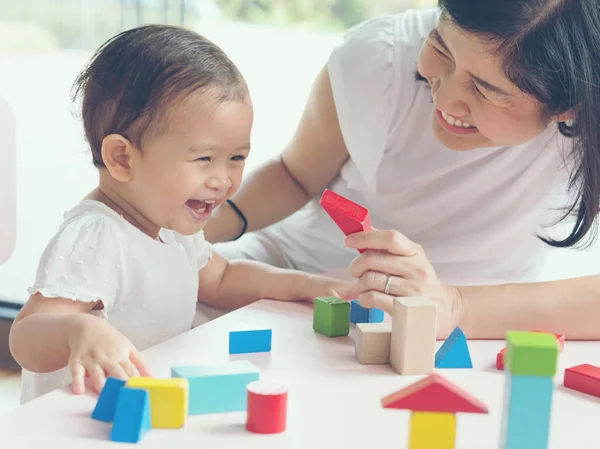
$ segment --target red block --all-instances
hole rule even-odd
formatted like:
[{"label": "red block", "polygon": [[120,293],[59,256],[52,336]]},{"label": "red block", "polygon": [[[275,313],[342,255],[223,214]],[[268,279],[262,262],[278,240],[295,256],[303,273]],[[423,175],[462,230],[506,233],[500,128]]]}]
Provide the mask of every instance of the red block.
[{"label": "red block", "polygon": [[[505,349],[503,349],[497,354],[496,363],[496,368],[499,370],[504,370],[504,355]],[[561,334],[554,334],[559,347],[559,352],[563,352],[564,346],[565,336]],[[533,330],[530,332],[543,333],[548,333],[540,330]]]},{"label": "red block", "polygon": [[250,432],[265,434],[273,434],[282,432],[286,430],[287,408],[287,389],[284,387],[267,383],[263,381],[255,381],[247,385],[248,396],[247,399],[247,418],[246,427]]},{"label": "red block", "polygon": [[504,348],[497,354],[496,363],[496,368],[500,370],[504,370],[504,356],[505,350]]},{"label": "red block", "polygon": [[[326,188],[321,198],[320,204],[346,236],[358,232],[368,231],[372,230],[369,213],[368,209],[361,206]],[[364,252],[364,249],[359,249],[360,253]]]},{"label": "red block", "polygon": [[595,396],[600,397],[600,368],[589,364],[583,364],[566,369],[564,375],[564,386],[571,389]]}]

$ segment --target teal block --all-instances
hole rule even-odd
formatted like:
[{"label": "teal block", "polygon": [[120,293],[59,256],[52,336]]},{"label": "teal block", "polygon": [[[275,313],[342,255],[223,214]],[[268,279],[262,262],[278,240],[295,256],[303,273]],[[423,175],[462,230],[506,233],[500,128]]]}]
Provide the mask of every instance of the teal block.
[{"label": "teal block", "polygon": [[259,372],[248,360],[239,360],[222,364],[173,367],[171,371],[172,377],[186,378],[189,382],[189,415],[207,414],[240,411],[245,411],[247,407],[247,393],[246,386],[250,383],[259,379]]},{"label": "teal block", "polygon": [[460,327],[456,327],[440,348],[435,355],[435,368],[472,368],[473,366],[465,334]]},{"label": "teal block", "polygon": [[114,418],[117,402],[121,388],[127,383],[123,380],[112,377],[108,377],[102,390],[99,396],[95,407],[92,413],[92,419],[108,422],[112,422]]},{"label": "teal block", "polygon": [[150,399],[150,395],[147,390],[127,387],[121,387],[118,398],[114,418],[114,422],[111,434],[111,440],[116,442],[135,443],[139,442],[151,428]]},{"label": "teal block", "polygon": [[506,371],[506,377],[504,395],[504,404],[501,431],[501,449],[547,449],[549,438],[552,402],[554,386],[552,377],[513,375]]}]

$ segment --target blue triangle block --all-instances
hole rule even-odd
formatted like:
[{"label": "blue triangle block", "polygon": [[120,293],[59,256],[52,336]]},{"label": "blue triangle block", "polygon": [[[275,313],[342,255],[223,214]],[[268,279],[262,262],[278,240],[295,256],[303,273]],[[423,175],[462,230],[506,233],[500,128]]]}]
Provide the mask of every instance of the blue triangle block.
[{"label": "blue triangle block", "polygon": [[92,419],[108,422],[112,422],[114,419],[116,405],[120,390],[127,383],[123,380],[112,377],[108,377],[102,390],[99,396],[95,407],[92,413]]},{"label": "blue triangle block", "polygon": [[115,413],[114,422],[111,434],[111,440],[116,442],[135,443],[139,442],[151,428],[150,397],[148,390],[135,388],[123,387],[120,391]]},{"label": "blue triangle block", "polygon": [[437,352],[435,356],[435,368],[473,368],[465,334],[460,327],[456,327]]}]

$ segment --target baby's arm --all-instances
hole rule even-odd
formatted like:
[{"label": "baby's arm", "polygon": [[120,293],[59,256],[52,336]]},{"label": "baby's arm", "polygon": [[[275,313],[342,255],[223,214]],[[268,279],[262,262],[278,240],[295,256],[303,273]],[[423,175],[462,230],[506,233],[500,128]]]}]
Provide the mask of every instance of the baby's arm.
[{"label": "baby's arm", "polygon": [[354,299],[358,294],[355,290],[355,283],[342,281],[322,276],[309,274],[301,271],[282,269],[258,262],[243,260],[229,261],[215,251],[204,268],[199,271],[199,285],[198,300],[219,308],[235,309],[246,305],[260,299],[273,299],[285,301],[311,300],[318,296],[336,296],[347,299]]},{"label": "baby's arm", "polygon": [[148,371],[139,354],[126,337],[121,334],[104,320],[89,313],[102,302],[89,303],[63,298],[44,298],[39,293],[30,297],[13,323],[9,338],[11,352],[16,361],[24,368],[33,372],[43,373],[57,370],[69,365],[73,381],[73,388],[76,393],[84,392],[84,380],[86,372],[91,379],[96,390],[100,391],[107,375],[126,379],[131,376],[146,375]]}]

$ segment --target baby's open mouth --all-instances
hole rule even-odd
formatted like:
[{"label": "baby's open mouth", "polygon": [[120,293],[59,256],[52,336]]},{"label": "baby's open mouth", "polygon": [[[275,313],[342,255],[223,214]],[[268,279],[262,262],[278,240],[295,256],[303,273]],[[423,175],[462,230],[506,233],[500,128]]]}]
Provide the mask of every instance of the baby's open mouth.
[{"label": "baby's open mouth", "polygon": [[214,200],[203,200],[191,199],[186,201],[186,205],[191,209],[197,213],[202,214],[206,212],[210,212],[214,206],[215,202]]}]

